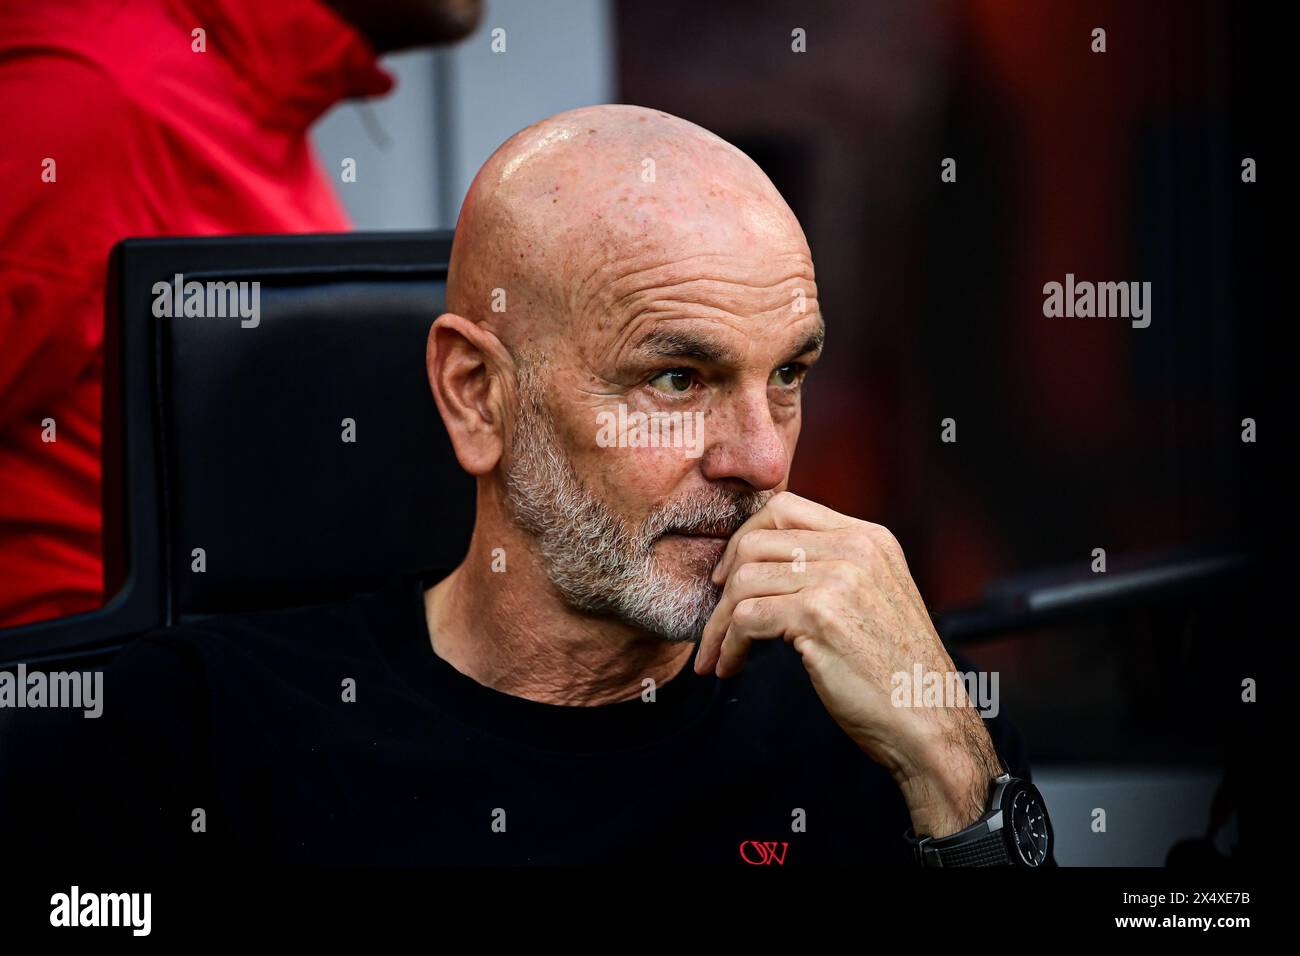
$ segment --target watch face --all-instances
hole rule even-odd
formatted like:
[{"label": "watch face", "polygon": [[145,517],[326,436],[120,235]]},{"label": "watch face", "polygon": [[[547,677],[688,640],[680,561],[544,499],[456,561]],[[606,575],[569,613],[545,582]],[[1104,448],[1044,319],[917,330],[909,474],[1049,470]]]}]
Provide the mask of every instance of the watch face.
[{"label": "watch face", "polygon": [[1052,832],[1044,803],[1036,788],[1029,784],[1023,784],[1010,795],[1010,804],[1006,811],[1010,821],[1009,831],[1012,845],[1022,865],[1034,867],[1043,865],[1047,859],[1051,848]]}]

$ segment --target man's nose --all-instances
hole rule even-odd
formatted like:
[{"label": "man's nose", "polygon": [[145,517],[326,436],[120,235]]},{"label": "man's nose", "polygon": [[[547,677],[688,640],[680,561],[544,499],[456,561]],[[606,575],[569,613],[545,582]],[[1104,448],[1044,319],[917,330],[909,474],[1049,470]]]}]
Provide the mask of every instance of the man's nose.
[{"label": "man's nose", "polygon": [[722,408],[715,407],[706,417],[703,424],[705,451],[700,465],[707,480],[740,480],[758,490],[768,490],[776,487],[786,478],[789,465],[789,454],[784,433],[773,420],[769,404],[765,395],[739,398]]}]

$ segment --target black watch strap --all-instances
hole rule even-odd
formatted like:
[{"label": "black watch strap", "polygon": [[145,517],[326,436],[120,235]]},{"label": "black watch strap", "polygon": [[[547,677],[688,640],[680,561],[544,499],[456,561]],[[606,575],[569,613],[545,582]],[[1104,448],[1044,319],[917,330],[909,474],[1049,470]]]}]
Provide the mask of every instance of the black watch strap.
[{"label": "black watch strap", "polygon": [[991,782],[989,804],[984,815],[974,823],[960,831],[937,839],[929,836],[918,838],[910,827],[903,837],[912,850],[914,864],[921,867],[1002,867],[1015,865],[1007,843],[1001,797],[1006,787],[1013,779],[1006,773]]},{"label": "black watch strap", "polygon": [[[944,846],[942,841],[917,841],[909,829],[908,837],[914,848],[915,862],[922,867],[971,867],[1008,866],[1012,864],[1007,847],[1004,833],[999,829],[994,831],[986,831],[982,836],[952,845]],[[986,821],[982,821],[977,825],[986,827]]]}]

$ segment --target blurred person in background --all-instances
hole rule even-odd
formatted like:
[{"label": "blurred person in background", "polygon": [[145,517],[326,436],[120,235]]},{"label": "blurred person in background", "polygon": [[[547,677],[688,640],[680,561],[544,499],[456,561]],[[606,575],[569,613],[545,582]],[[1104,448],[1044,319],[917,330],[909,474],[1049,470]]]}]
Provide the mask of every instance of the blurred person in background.
[{"label": "blurred person in background", "polygon": [[311,125],[342,99],[383,95],[393,87],[392,77],[376,62],[379,53],[457,41],[472,32],[481,14],[480,0],[277,0],[82,0],[36,5],[0,0],[0,126],[11,132],[0,157],[0,344],[0,627],[90,611],[104,603],[100,443],[106,265],[113,244],[130,236],[345,232],[351,225],[308,140]]}]

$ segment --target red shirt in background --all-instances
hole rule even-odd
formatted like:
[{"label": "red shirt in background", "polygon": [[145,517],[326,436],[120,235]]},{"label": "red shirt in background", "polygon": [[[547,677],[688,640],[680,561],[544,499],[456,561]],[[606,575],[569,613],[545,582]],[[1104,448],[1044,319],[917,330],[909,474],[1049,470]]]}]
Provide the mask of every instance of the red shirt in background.
[{"label": "red shirt in background", "polygon": [[[100,457],[101,388],[106,264],[111,247],[121,238],[142,236],[344,231],[351,226],[307,140],[308,127],[329,107],[348,97],[386,93],[393,83],[363,36],[318,0],[62,0],[48,4],[0,0],[0,184],[0,579],[0,627],[92,610],[102,604]],[[203,30],[206,52],[196,52],[194,30]],[[56,441],[44,441],[51,418]]]}]

